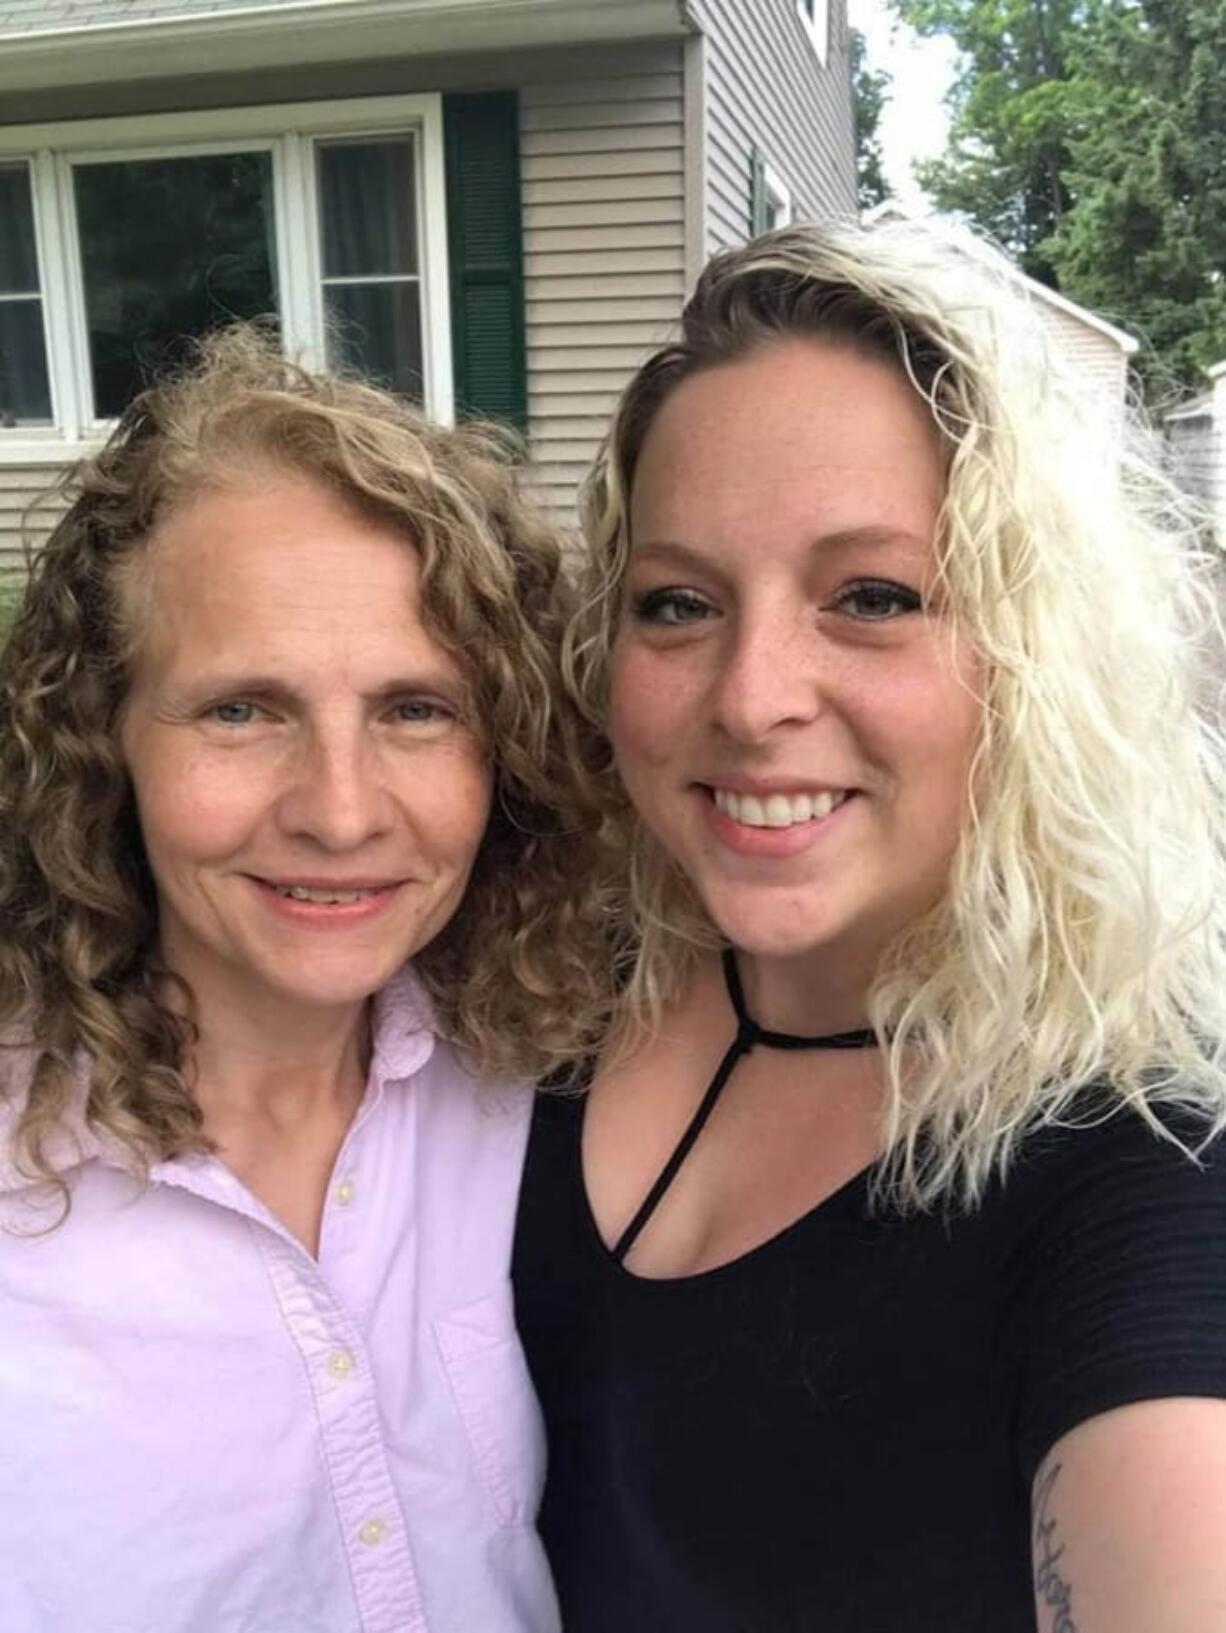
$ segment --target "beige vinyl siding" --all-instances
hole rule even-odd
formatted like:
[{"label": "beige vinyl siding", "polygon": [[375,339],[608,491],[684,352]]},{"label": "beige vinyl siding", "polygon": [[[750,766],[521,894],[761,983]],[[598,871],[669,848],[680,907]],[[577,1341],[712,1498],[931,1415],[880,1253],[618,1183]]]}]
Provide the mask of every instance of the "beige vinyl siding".
[{"label": "beige vinyl siding", "polygon": [[24,540],[35,548],[49,532],[55,512],[54,503],[40,502],[59,473],[59,467],[47,465],[32,466],[0,464],[0,576],[15,570],[24,570]]},{"label": "beige vinyl siding", "polygon": [[[513,87],[520,92],[530,436],[546,495],[562,519],[572,519],[575,489],[603,433],[617,393],[644,354],[666,334],[680,312],[684,288],[684,129],[683,42],[679,39],[608,47],[420,59],[174,81],[74,88],[71,98],[45,91],[20,116],[35,119],[399,93]],[[14,511],[0,496],[0,556],[17,557]],[[0,481],[35,489],[56,474],[0,467]]]},{"label": "beige vinyl siding", "polygon": [[635,47],[604,73],[584,79],[521,85],[521,153],[524,211],[525,288],[530,440],[543,492],[560,518],[571,520],[575,492],[608,425],[617,393],[637,364],[673,332],[684,293],[684,147],[682,51],[677,42]]},{"label": "beige vinyl siding", "polygon": [[819,60],[793,0],[693,0],[693,9],[706,33],[707,101],[708,250],[744,243],[751,231],[751,154],[755,147],[790,190],[795,220],[818,220],[855,215],[857,209],[853,114],[845,0],[830,0],[830,38],[825,66]]},{"label": "beige vinyl siding", "polygon": [[1122,420],[1127,384],[1128,357],[1121,345],[1098,328],[1038,298],[1036,307],[1051,337],[1057,354],[1090,396],[1113,418]]}]

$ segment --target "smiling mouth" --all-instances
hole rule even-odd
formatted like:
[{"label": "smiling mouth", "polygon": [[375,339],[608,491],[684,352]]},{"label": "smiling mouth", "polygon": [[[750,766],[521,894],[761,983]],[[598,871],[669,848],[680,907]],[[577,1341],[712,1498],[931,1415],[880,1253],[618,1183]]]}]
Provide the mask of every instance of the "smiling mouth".
[{"label": "smiling mouth", "polygon": [[274,881],[259,879],[258,883],[284,899],[321,906],[350,906],[374,899],[396,887],[391,883],[378,885],[349,888],[337,886],[315,886],[295,884],[284,885]]},{"label": "smiling mouth", "polygon": [[824,790],[813,793],[772,794],[763,796],[745,794],[712,786],[707,790],[717,808],[730,819],[744,826],[759,828],[785,828],[826,819],[852,795],[853,790]]}]

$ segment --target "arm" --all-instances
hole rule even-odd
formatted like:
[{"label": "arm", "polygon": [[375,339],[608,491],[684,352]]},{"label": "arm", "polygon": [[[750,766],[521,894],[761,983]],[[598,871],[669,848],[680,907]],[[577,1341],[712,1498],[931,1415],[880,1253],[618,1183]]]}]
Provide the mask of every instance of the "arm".
[{"label": "arm", "polygon": [[1038,1633],[1222,1633],[1226,1628],[1226,1400],[1185,1398],[1154,1400],[1122,1407],[1091,1418],[1062,1437],[1042,1461],[1032,1487],[1032,1536]]}]

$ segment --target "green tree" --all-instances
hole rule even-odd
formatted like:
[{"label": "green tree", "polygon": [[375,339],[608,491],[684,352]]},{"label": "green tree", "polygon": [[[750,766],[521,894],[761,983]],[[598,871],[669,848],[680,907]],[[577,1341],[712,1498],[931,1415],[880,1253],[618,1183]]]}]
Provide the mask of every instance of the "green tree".
[{"label": "green tree", "polygon": [[1070,118],[1068,79],[1078,40],[1096,0],[891,0],[896,13],[922,35],[951,37],[960,52],[960,70],[949,97],[952,115],[947,153],[919,167],[919,180],[939,208],[967,216],[990,233],[1033,276],[1051,284],[1057,282],[1048,247],[1072,203],[1068,185]]},{"label": "green tree", "polygon": [[853,28],[850,32],[851,65],[853,78],[859,204],[862,210],[879,204],[892,194],[883,172],[883,159],[879,131],[881,113],[890,96],[892,78],[888,73],[868,67],[866,41],[862,31]]},{"label": "green tree", "polygon": [[1067,183],[1074,202],[1055,232],[1049,251],[1063,288],[1075,298],[1123,320],[1143,335],[1146,346],[1137,361],[1151,385],[1160,387],[1172,379],[1203,385],[1203,368],[1226,356],[1226,8],[1220,0],[1118,0],[1104,8],[1083,40],[1071,77],[1070,101],[1073,117]]},{"label": "green tree", "polygon": [[963,214],[994,236],[1026,271],[1141,334],[1138,368],[1151,388],[1172,378],[1200,384],[1204,366],[1226,355],[1226,4],[1221,0],[890,0],[896,13],[923,34],[952,37],[962,54],[959,76],[951,93],[953,115],[948,152],[920,170],[920,178],[938,208]]}]

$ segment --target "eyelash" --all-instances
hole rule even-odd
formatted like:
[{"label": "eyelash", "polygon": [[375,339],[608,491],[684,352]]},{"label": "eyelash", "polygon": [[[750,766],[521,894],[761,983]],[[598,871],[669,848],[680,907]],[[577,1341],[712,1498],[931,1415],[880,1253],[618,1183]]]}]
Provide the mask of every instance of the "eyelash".
[{"label": "eyelash", "polygon": [[[867,578],[854,581],[842,587],[830,603],[833,608],[863,622],[885,622],[921,610],[924,602],[918,592],[903,584],[886,579]],[[671,587],[648,591],[633,599],[634,616],[641,621],[673,628],[702,621],[715,612],[708,601],[695,591]],[[897,610],[892,612],[853,611],[852,604],[859,598],[875,597],[892,604]],[[688,612],[691,616],[664,616],[669,611]]]},{"label": "eyelash", "polygon": [[912,588],[892,580],[868,578],[856,581],[843,587],[834,598],[833,604],[839,611],[845,611],[856,597],[875,596],[892,602],[899,610],[893,614],[854,612],[849,615],[867,622],[884,622],[922,609],[923,603],[921,596]]},{"label": "eyelash", "polygon": [[[713,611],[708,602],[694,591],[675,588],[664,588],[646,592],[634,598],[633,609],[635,617],[644,622],[676,627],[686,623],[699,621]],[[668,609],[676,611],[684,608],[699,615],[692,618],[671,618],[661,615]]]},{"label": "eyelash", "polygon": [[[455,718],[455,710],[440,700],[431,698],[412,698],[403,700],[394,706],[394,711],[404,724],[422,724],[433,723],[438,720],[449,720]],[[410,708],[430,710],[428,718],[410,719],[401,712]]]},{"label": "eyelash", "polygon": [[[393,704],[390,712],[401,724],[412,725],[432,724],[437,721],[455,719],[456,710],[440,700],[429,698],[408,698]],[[204,712],[205,717],[224,727],[235,730],[253,724],[264,711],[250,699],[233,697],[208,706]],[[235,709],[250,711],[246,718],[241,720],[225,719],[223,711]],[[403,712],[409,709],[427,710],[429,714],[412,717]]]},{"label": "eyelash", "polygon": [[[227,699],[211,705],[205,711],[205,716],[220,725],[235,729],[253,723],[258,713],[258,706],[246,698]],[[224,719],[223,710],[237,709],[251,710],[249,718],[239,721]]]}]

